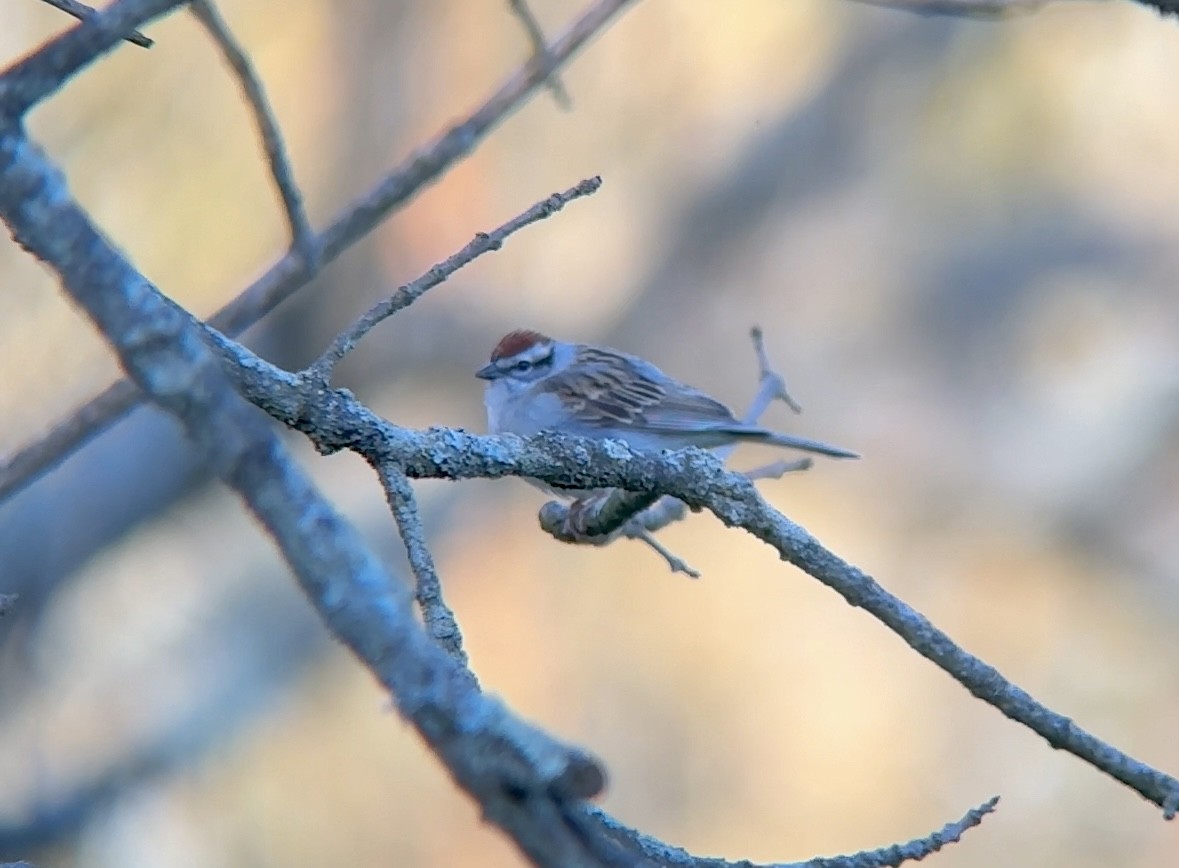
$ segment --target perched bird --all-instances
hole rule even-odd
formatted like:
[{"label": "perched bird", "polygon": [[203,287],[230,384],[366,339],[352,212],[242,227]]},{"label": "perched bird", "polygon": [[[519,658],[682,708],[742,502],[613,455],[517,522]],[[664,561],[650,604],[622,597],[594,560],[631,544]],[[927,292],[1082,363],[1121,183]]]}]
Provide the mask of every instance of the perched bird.
[{"label": "perched bird", "polygon": [[754,442],[802,450],[839,458],[859,458],[855,452],[814,440],[780,433],[740,422],[725,405],[701,391],[676,380],[642,358],[605,347],[557,341],[534,330],[517,330],[505,335],[493,349],[489,363],[475,373],[486,382],[485,399],[490,433],[513,433],[524,437],[546,430],[598,439],[618,439],[637,449],[655,451],[693,446],[710,449],[736,442]]}]

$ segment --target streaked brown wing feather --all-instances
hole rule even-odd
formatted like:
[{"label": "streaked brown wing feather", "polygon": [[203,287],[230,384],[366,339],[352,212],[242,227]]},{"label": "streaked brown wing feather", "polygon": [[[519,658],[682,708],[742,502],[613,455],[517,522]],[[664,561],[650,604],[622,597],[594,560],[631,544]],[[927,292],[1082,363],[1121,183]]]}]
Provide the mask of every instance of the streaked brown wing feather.
[{"label": "streaked brown wing feather", "polygon": [[642,370],[643,363],[625,355],[585,347],[579,357],[577,369],[568,369],[545,380],[543,388],[559,395],[571,408],[575,417],[583,424],[606,427],[622,424],[648,430],[706,428],[734,420],[727,407],[699,391],[678,383],[670,390]]},{"label": "streaked brown wing feather", "polygon": [[575,371],[569,370],[553,376],[544,382],[543,389],[559,395],[578,420],[589,425],[612,426],[618,424],[636,424],[643,416],[644,412],[663,397],[663,390],[658,384],[648,380],[626,380],[614,370],[606,368],[582,369]]}]

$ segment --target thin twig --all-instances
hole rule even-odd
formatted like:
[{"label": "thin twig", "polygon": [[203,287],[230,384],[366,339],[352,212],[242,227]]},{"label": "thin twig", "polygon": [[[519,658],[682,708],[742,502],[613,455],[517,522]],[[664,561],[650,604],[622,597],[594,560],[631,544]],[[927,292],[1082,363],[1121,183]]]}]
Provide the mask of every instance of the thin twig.
[{"label": "thin twig", "polygon": [[984,818],[995,810],[1000,798],[996,796],[967,812],[960,820],[946,824],[942,829],[928,836],[907,842],[870,851],[862,851],[853,855],[828,858],[821,857],[790,865],[777,866],[777,868],[881,868],[898,866],[908,861],[920,861],[937,852],[949,844],[957,843],[966,831],[981,824]]},{"label": "thin twig", "polygon": [[888,8],[919,15],[936,16],[965,17],[980,20],[994,20],[1020,13],[1030,13],[1038,10],[1052,0],[854,0],[860,4]]},{"label": "thin twig", "polygon": [[[699,578],[701,574],[657,541],[654,532],[684,518],[688,510],[682,500],[669,496],[665,496],[626,523],[616,536],[637,540],[646,544],[667,561],[673,572],[683,572],[694,578]],[[806,471],[813,465],[812,458],[807,457],[791,461],[781,460],[746,471],[744,475],[751,480],[779,479],[787,473]],[[581,542],[601,545],[615,537],[600,543],[596,542],[597,538],[587,538]]]},{"label": "thin twig", "polygon": [[374,465],[405,546],[409,562],[416,579],[415,597],[428,633],[439,645],[464,668],[470,667],[468,657],[463,647],[461,632],[454,614],[443,598],[441,584],[433,558],[425,541],[425,533],[411,484],[400,468],[389,462],[378,462]]},{"label": "thin twig", "polygon": [[[760,326],[753,326],[749,332],[757,358],[759,369],[759,396],[766,392],[769,400],[778,399],[784,402],[797,414],[802,412],[802,408],[789,393],[784,379],[771,365],[764,344],[764,336]],[[756,401],[749,411],[752,418],[746,420],[748,424],[755,424],[765,408],[760,407]]]},{"label": "thin twig", "polygon": [[626,535],[630,538],[642,541],[658,554],[665,559],[672,573],[683,573],[694,579],[700,578],[702,574],[668,549],[650,532],[644,528],[640,527],[632,531],[628,531]]},{"label": "thin twig", "polygon": [[507,238],[518,230],[552,216],[561,210],[570,202],[595,192],[601,187],[601,177],[594,176],[562,192],[555,193],[534,205],[489,233],[479,233],[461,250],[434,266],[415,280],[401,287],[390,297],[376,304],[347,329],[336,336],[322,355],[305,372],[317,385],[329,384],[334,366],[376,325],[411,304],[426,292],[445,281],[453,274],[483,254],[499,249]]},{"label": "thin twig", "polygon": [[[379,182],[369,193],[345,209],[315,240],[322,268],[378,226],[382,220],[470,152],[544,80],[544,67],[534,59],[523,65],[463,121],[443,133]],[[142,401],[142,395],[126,378],[108,387],[36,440],[0,461],[0,503],[60,463],[71,453],[116,422]],[[231,337],[242,333],[317,275],[298,254],[288,253],[211,318],[208,324]],[[559,68],[625,8],[638,0],[598,0],[548,47],[553,70]],[[30,105],[50,91],[56,80],[46,83],[33,74],[31,83],[17,87],[12,99],[20,106]],[[153,13],[177,4],[182,0],[154,0]],[[4,85],[0,78],[0,109],[4,109]],[[115,5],[125,7],[127,0]]]},{"label": "thin twig", "polygon": [[[84,21],[96,14],[97,10],[77,0],[43,0],[41,1],[80,20]],[[136,30],[122,37],[126,41],[146,49],[150,48],[155,44],[152,39]]]},{"label": "thin twig", "polygon": [[744,475],[751,480],[776,480],[789,473],[802,472],[810,469],[813,465],[813,459],[805,457],[803,458],[789,461],[785,460],[780,460],[745,471]]},{"label": "thin twig", "polygon": [[0,73],[0,119],[17,120],[40,102],[57,91],[77,73],[120,44],[129,33],[182,4],[185,0],[116,0],[45,44]]},{"label": "thin twig", "polygon": [[212,0],[191,0],[189,8],[217,45],[238,80],[240,88],[251,110],[262,141],[271,176],[282,203],[290,232],[292,248],[302,256],[309,271],[315,271],[319,257],[317,239],[311,228],[304,206],[302,195],[296,182],[278,123],[261,82],[249,58],[231,32]]},{"label": "thin twig", "polygon": [[569,110],[571,106],[570,98],[554,68],[548,50],[547,42],[542,29],[526,0],[509,0],[510,8],[523,24],[533,49],[534,55],[545,68],[551,69],[546,76],[545,83],[558,106],[564,110]]}]

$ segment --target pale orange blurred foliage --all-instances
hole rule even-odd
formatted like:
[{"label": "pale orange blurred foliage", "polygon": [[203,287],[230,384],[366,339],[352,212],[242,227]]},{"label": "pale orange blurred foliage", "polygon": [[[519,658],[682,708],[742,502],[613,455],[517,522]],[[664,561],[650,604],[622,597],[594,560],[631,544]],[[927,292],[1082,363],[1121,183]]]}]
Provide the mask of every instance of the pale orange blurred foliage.
[{"label": "pale orange blurred foliage", "polygon": [[[1155,767],[1179,774],[1179,512],[1177,505],[1179,165],[1179,26],[1131,4],[1064,4],[1000,24],[923,19],[831,0],[647,3],[628,13],[562,74],[575,108],[564,114],[543,91],[464,162],[307,288],[281,345],[305,360],[372,301],[544,195],[601,173],[603,192],[516,237],[371,335],[349,368],[360,396],[396,423],[482,428],[481,396],[471,373],[503,330],[525,324],[583,340],[616,341],[740,407],[757,385],[746,329],[759,322],[806,415],[773,409],[769,422],[864,451],[861,463],[826,463],[763,488],[777,506],[1047,704]],[[660,538],[705,576],[689,582],[636,542],[589,550],[561,546],[537,531],[538,495],[519,482],[419,486],[440,571],[482,684],[528,717],[603,757],[611,777],[604,805],[626,822],[697,853],[763,861],[846,853],[923,835],[998,792],[1000,812],[934,860],[939,865],[1165,866],[1177,863],[1179,828],[1128,790],[1051,748],[974,699],[881,626],[746,536],[695,515]],[[521,865],[517,851],[481,820],[364,671],[334,645],[297,680],[182,764],[139,784],[43,861],[45,865]],[[201,315],[216,309],[275,258],[286,239],[243,103],[199,27],[183,14],[150,27],[153,50],[122,47],[33,114],[32,126],[100,224],[162,290]],[[7,818],[134,739],[139,728],[233,672],[234,654],[185,657],[225,599],[263,592],[307,616],[268,543],[225,492],[204,490],[96,556],[51,611],[35,663],[46,688],[0,722],[2,811]],[[527,41],[506,3],[222,2],[269,90],[318,226],[397,161],[471,108],[527,54]],[[10,243],[0,247],[3,449],[19,445],[115,376],[108,352],[39,267]],[[398,546],[375,479],[358,460],[303,451],[305,466],[392,559]],[[26,7],[0,40],[11,59],[67,25],[58,12]],[[833,142],[759,158],[756,149],[810,111],[794,143]],[[577,0],[531,0],[550,34],[580,9]],[[666,258],[688,249],[714,252],[681,275]],[[846,71],[875,50],[882,55],[856,77]],[[749,449],[734,464],[754,467],[765,455]],[[730,189],[733,207],[700,207]],[[787,175],[786,192],[758,197]]]}]

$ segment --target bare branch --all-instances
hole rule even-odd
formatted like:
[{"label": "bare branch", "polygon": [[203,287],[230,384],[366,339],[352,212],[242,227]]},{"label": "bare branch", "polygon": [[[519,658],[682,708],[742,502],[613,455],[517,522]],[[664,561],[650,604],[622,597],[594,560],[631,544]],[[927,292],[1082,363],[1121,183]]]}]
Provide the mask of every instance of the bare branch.
[{"label": "bare branch", "polygon": [[[74,17],[79,20],[85,20],[98,13],[95,9],[77,0],[41,0],[49,5]],[[136,30],[123,37],[124,40],[143,48],[150,48],[154,45],[154,41]]]},{"label": "bare branch", "polygon": [[770,480],[779,479],[789,473],[801,472],[811,469],[813,465],[813,459],[806,457],[790,461],[783,459],[745,471],[744,475],[751,480]]},{"label": "bare branch", "polygon": [[701,578],[702,574],[668,549],[649,531],[645,527],[639,526],[632,529],[628,526],[625,535],[629,538],[639,540],[647,545],[664,559],[673,573],[682,573],[693,579]]},{"label": "bare branch", "polygon": [[443,599],[440,580],[431,554],[425,542],[425,534],[411,484],[399,467],[389,462],[380,462],[374,466],[380,480],[406,549],[410,565],[416,579],[416,597],[428,634],[460,665],[467,669],[469,661],[463,646],[461,633],[453,612]]},{"label": "bare branch", "polygon": [[751,407],[747,415],[751,417],[744,420],[749,424],[755,424],[773,399],[781,400],[796,413],[802,413],[802,407],[789,393],[784,379],[771,365],[764,343],[764,336],[760,326],[753,326],[750,331],[750,335],[759,366],[759,391],[758,398]]},{"label": "bare branch", "polygon": [[958,842],[966,831],[979,825],[987,815],[995,811],[1000,798],[996,796],[971,810],[958,821],[949,823],[940,830],[926,837],[871,851],[864,851],[847,857],[817,858],[781,868],[884,868],[888,866],[898,866],[907,861],[919,861],[939,851],[948,844]]},{"label": "bare branch", "polygon": [[[584,752],[561,745],[479,692],[471,673],[435,644],[414,621],[407,592],[382,569],[359,535],[320,494],[290,458],[274,433],[245,405],[206,346],[202,325],[166,299],[111,248],[71,199],[61,176],[15,126],[0,130],[0,215],[26,242],[29,249],[59,272],[63,285],[113,345],[127,369],[153,400],[180,420],[207,461],[244,500],[272,536],[323,620],[391,690],[401,713],[412,722],[465,790],[479,801],[485,817],[508,832],[528,858],[539,865],[578,866],[673,864],[715,868],[729,863],[695,858],[620,826],[581,801],[600,792],[606,782],[601,766]],[[217,346],[246,356],[246,364],[232,374],[265,372],[266,364],[222,337]],[[396,451],[378,450],[368,453],[375,466],[391,460],[410,467]],[[412,518],[405,525],[409,548],[423,547]],[[395,492],[395,499],[412,508],[407,489]],[[289,375],[277,379],[284,389],[299,379]],[[674,860],[655,860],[653,852],[675,854]],[[433,573],[432,565],[417,564],[423,573]]]},{"label": "bare branch", "polygon": [[281,199],[291,235],[292,247],[303,259],[310,272],[316,269],[319,256],[317,241],[308,221],[301,193],[296,183],[279,127],[262,85],[249,58],[234,37],[212,0],[190,0],[190,10],[218,46],[237,78],[241,89],[249,105],[262,140],[267,161],[273,181]]},{"label": "bare branch", "polygon": [[[529,39],[535,56],[547,69],[553,67],[549,54],[546,40],[542,29],[526,0],[509,0],[510,9],[521,20]],[[545,78],[545,84],[552,94],[557,105],[564,110],[571,109],[571,100],[554,68]]]},{"label": "bare branch", "polygon": [[33,253],[57,270],[63,285],[107,337],[140,387],[182,422],[209,464],[238,492],[273,537],[325,622],[390,689],[402,714],[413,723],[463,787],[479,801],[487,818],[509,832],[523,852],[540,865],[602,865],[598,853],[625,850],[625,864],[647,864],[650,858],[625,848],[646,846],[639,837],[608,826],[601,816],[576,803],[602,790],[603,769],[585,753],[561,745],[480,694],[472,676],[416,625],[407,591],[382,569],[355,530],[331,507],[289,457],[275,434],[242,402],[226,377],[232,375],[241,394],[311,436],[321,447],[356,449],[377,467],[394,462],[407,476],[457,478],[522,475],[581,488],[623,487],[645,493],[670,492],[692,508],[708,508],[727,524],[750,531],[854,603],[874,613],[978,695],[1045,735],[1053,745],[1074,751],[1160,803],[1174,801],[1179,783],[1123,755],[1050,712],[956,646],[928,622],[764,503],[748,479],[725,471],[716,456],[695,449],[657,455],[633,453],[621,444],[565,437],[478,437],[447,428],[415,433],[384,422],[343,392],[323,388],[309,403],[299,377],[279,371],[231,341],[217,335],[216,347],[241,365],[220,366],[208,351],[203,326],[162,296],[111,247],[72,200],[60,174],[14,124],[0,128],[0,215]]},{"label": "bare branch", "polygon": [[965,651],[921,614],[880,586],[876,581],[823,546],[813,536],[768,505],[747,477],[726,470],[715,455],[694,448],[658,454],[634,452],[621,443],[547,434],[524,439],[510,435],[482,436],[445,428],[415,431],[395,426],[367,409],[344,390],[323,390],[310,404],[300,390],[300,378],[271,365],[230,340],[219,338],[217,347],[232,364],[227,367],[243,395],[280,421],[306,434],[323,452],[350,449],[373,461],[395,461],[412,478],[468,479],[513,476],[536,478],[552,486],[585,489],[622,488],[646,495],[669,493],[694,510],[708,509],[727,526],[741,528],[775,549],[781,557],[831,588],[853,606],[863,608],[980,699],[1044,738],[1052,747],[1069,752],[1117,780],[1160,807],[1169,818],[1179,800],[1179,780],[1125,754],[1037,701],[991,666]]},{"label": "bare branch", "polygon": [[55,92],[75,74],[115,46],[142,25],[182,4],[183,0],[118,0],[107,7],[87,17],[72,29],[48,42],[34,53],[17,62],[0,74],[0,120],[14,120],[22,116],[39,102]]},{"label": "bare branch", "polygon": [[[988,21],[1004,19],[1016,15],[1034,13],[1050,2],[1063,2],[1063,0],[852,0],[865,5],[883,7],[925,16],[945,16],[962,17]],[[1179,0],[1134,0],[1140,5],[1150,7],[1166,16],[1179,17]]]},{"label": "bare branch", "polygon": [[77,409],[36,440],[22,447],[14,454],[0,456],[0,503],[60,464],[85,443],[106,430],[142,401],[142,396],[130,379],[122,379],[112,384]]},{"label": "bare branch", "polygon": [[305,371],[317,384],[329,384],[334,367],[376,325],[414,302],[422,295],[483,254],[499,249],[508,237],[524,227],[548,218],[560,211],[570,201],[595,193],[601,187],[601,178],[597,176],[585,180],[564,192],[554,193],[489,233],[480,233],[460,251],[434,266],[414,281],[401,287],[389,298],[378,303],[334,339],[326,351]]},{"label": "bare branch", "polygon": [[150,398],[179,419],[207,462],[243,499],[271,535],[325,623],[389,688],[400,710],[447,765],[458,784],[478,800],[486,818],[508,832],[527,856],[542,865],[593,865],[583,844],[560,818],[571,803],[598,794],[606,781],[600,765],[585,752],[562,745],[514,716],[495,700],[480,694],[472,675],[436,645],[415,622],[408,590],[385,572],[354,529],[318,492],[267,424],[233,390],[222,366],[208,348],[200,325],[163,297],[110,246],[72,199],[61,175],[16,125],[0,126],[0,215],[31,252],[58,272],[64,287],[116,349],[124,366]]},{"label": "bare branch", "polygon": [[965,17],[984,20],[994,20],[1022,13],[1029,13],[1037,11],[1052,0],[854,0],[860,4],[889,8],[921,15]]},{"label": "bare branch", "polygon": [[600,809],[592,808],[588,813],[600,823],[600,830],[591,831],[598,839],[608,837],[617,845],[608,853],[601,853],[604,865],[655,865],[679,868],[892,868],[910,861],[919,861],[958,841],[968,830],[981,824],[986,816],[995,811],[999,798],[993,798],[970,810],[961,819],[951,822],[927,836],[903,843],[845,856],[817,857],[801,862],[758,865],[748,861],[733,863],[720,859],[697,857],[623,826]]},{"label": "bare branch", "polygon": [[[370,232],[391,213],[469,152],[510,113],[519,107],[544,79],[545,68],[534,59],[523,65],[465,120],[443,133],[383,179],[368,194],[350,205],[315,239],[321,268]],[[121,380],[81,406],[44,435],[0,462],[0,503],[53,467],[139,404],[143,397],[129,381]],[[317,274],[297,255],[289,252],[208,321],[214,328],[232,337],[241,333],[306,284]],[[562,66],[619,13],[637,0],[597,0],[548,48],[553,70]],[[117,7],[150,5],[156,15],[182,0],[120,0]],[[6,77],[0,77],[0,118],[11,94],[25,94],[25,84],[9,84]],[[98,16],[111,14],[112,7]]]}]

